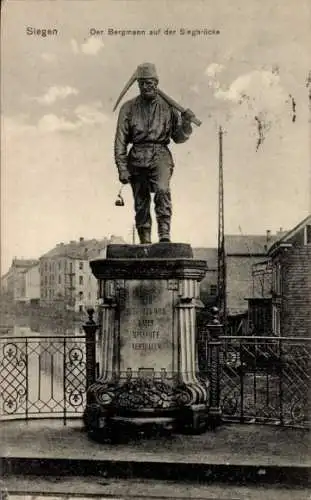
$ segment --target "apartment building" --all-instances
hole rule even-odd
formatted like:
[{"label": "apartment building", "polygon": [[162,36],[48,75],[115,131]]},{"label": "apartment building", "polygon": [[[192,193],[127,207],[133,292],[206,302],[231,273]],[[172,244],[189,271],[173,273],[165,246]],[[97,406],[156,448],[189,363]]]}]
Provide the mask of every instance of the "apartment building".
[{"label": "apartment building", "polygon": [[38,263],[33,266],[25,270],[19,276],[18,297],[16,297],[16,301],[25,303],[30,304],[39,303],[40,299],[40,282],[39,265]]},{"label": "apartment building", "polygon": [[83,310],[89,305],[95,305],[97,298],[97,280],[92,274],[89,261],[96,258],[105,257],[107,245],[111,243],[124,243],[123,239],[114,236],[109,239],[97,240],[96,239],[86,240],[82,237],[77,241],[71,241],[68,243],[59,243],[55,247],[40,258],[39,270],[40,274],[40,285],[41,305],[51,305],[69,309],[78,312]]},{"label": "apartment building", "polygon": [[2,294],[6,294],[8,293],[9,281],[9,271],[2,276],[1,277],[1,292]]},{"label": "apartment building", "polygon": [[12,299],[16,302],[25,300],[26,290],[26,277],[25,272],[39,265],[39,261],[35,259],[22,259],[14,258],[11,265],[9,270],[1,280],[3,289],[10,297]]}]

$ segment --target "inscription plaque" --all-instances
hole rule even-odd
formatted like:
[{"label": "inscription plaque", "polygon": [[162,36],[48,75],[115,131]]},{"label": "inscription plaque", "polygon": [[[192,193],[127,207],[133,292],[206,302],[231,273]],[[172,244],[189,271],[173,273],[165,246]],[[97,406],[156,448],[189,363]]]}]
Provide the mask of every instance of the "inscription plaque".
[{"label": "inscription plaque", "polygon": [[173,299],[172,292],[168,289],[166,280],[133,280],[125,282],[122,301],[120,305],[120,370],[125,371],[130,368],[135,372],[143,369],[152,369],[158,373],[163,369],[172,372],[172,352],[173,348],[172,337]]}]

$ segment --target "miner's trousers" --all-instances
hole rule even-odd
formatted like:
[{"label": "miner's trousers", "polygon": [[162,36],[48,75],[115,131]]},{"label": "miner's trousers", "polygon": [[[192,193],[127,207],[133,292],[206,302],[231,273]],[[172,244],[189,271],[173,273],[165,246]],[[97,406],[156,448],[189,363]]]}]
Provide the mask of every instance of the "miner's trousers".
[{"label": "miner's trousers", "polygon": [[156,150],[152,161],[148,167],[142,166],[133,166],[129,165],[129,170],[131,177],[130,181],[134,197],[135,219],[137,229],[142,228],[151,229],[152,221],[150,212],[151,198],[151,193],[154,193],[154,203],[155,211],[158,227],[158,233],[160,238],[169,237],[172,212],[171,192],[169,186],[174,167],[172,157],[170,151],[165,146]]}]

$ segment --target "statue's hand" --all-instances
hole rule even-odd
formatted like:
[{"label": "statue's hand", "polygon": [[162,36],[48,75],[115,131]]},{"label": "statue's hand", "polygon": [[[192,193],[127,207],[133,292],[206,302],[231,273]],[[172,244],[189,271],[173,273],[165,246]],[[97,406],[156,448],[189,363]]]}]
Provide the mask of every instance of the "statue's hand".
[{"label": "statue's hand", "polygon": [[128,184],[130,180],[130,175],[128,171],[126,170],[119,172],[119,181],[123,184]]},{"label": "statue's hand", "polygon": [[191,134],[192,130],[191,122],[195,116],[193,112],[189,109],[187,109],[181,114],[182,122],[182,127],[185,132]]},{"label": "statue's hand", "polygon": [[195,118],[195,115],[190,109],[186,109],[181,115],[183,123],[184,124],[190,124],[193,119]]}]

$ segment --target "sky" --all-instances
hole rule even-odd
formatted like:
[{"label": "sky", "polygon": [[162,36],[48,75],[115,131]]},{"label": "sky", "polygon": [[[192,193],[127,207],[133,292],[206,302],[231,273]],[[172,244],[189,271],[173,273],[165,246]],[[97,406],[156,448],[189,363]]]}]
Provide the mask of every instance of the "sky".
[{"label": "sky", "polygon": [[[172,241],[190,243],[194,246],[215,246],[217,242],[218,204],[219,127],[223,127],[223,150],[225,233],[230,234],[262,234],[269,230],[290,229],[310,212],[310,122],[306,81],[310,69],[311,9],[309,0],[236,0],[232,2],[225,0],[95,0],[8,0],[2,4],[1,29],[1,255],[2,273],[6,272],[13,257],[37,258],[60,242],[66,242],[82,237],[100,239],[113,234],[122,236],[130,243],[134,216],[132,194],[129,186],[124,187],[125,208],[113,205],[120,187],[113,156],[113,145],[117,114],[111,110],[123,87],[140,63],[148,61],[156,65],[160,80],[159,87],[186,108],[190,108],[203,123],[200,127],[193,126],[192,138],[182,145],[172,145],[175,167],[171,185],[173,202]],[[37,29],[58,29],[57,36],[27,35],[27,27]],[[108,28],[116,30],[146,30],[146,35],[107,35]],[[137,95],[138,89],[134,85],[123,101]],[[214,34],[195,34],[194,30],[215,30]],[[103,35],[90,35],[90,29],[103,30]],[[156,228],[154,223],[152,240],[156,242]],[[166,29],[177,30],[175,34],[166,34]],[[181,29],[190,30],[190,34],[180,34]]]}]

